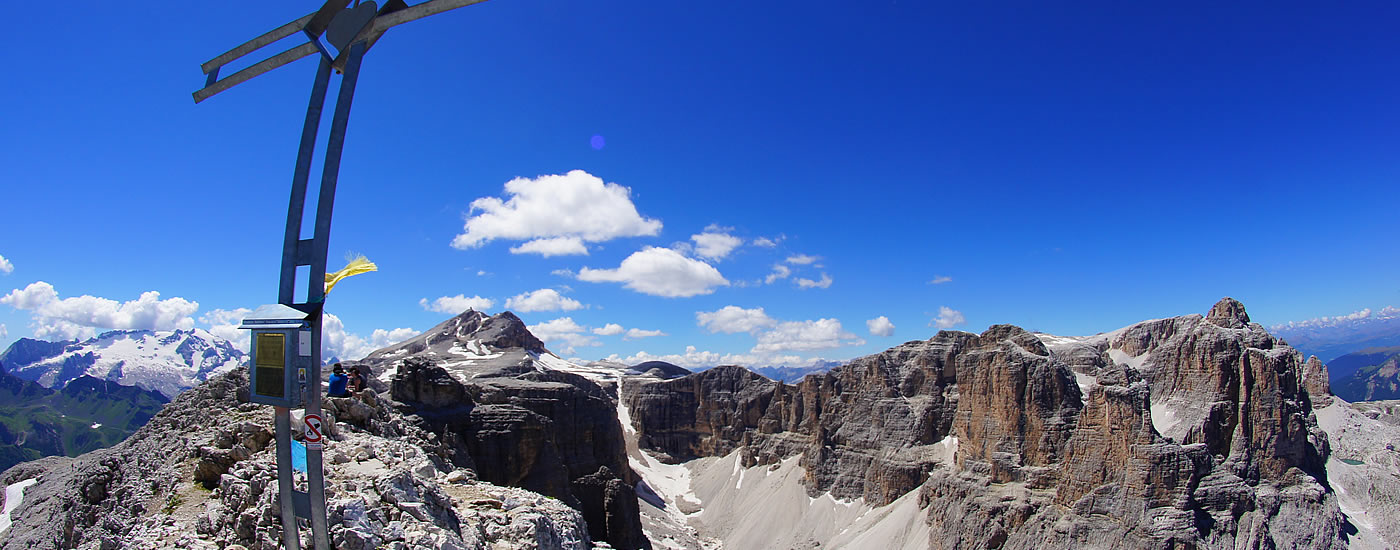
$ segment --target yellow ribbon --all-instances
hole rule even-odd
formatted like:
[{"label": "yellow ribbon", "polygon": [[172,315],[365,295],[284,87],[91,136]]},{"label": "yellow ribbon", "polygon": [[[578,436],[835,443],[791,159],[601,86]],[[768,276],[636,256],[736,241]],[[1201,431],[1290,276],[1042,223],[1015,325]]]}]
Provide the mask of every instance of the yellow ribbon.
[{"label": "yellow ribbon", "polygon": [[343,268],[335,272],[325,274],[325,293],[328,294],[334,287],[341,280],[351,276],[374,271],[377,271],[377,265],[372,262],[365,255],[360,255],[353,259]]}]

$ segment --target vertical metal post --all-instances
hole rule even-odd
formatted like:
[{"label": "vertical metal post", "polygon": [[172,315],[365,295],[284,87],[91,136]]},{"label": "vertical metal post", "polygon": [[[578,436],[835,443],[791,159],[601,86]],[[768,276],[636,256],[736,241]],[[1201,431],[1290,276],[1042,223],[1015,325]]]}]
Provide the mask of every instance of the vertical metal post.
[{"label": "vertical metal post", "polygon": [[305,263],[299,259],[300,237],[307,187],[319,125],[321,118],[331,71],[330,62],[323,57],[320,61],[307,111],[295,168],[289,205],[282,260],[278,303],[291,306],[295,303],[294,291],[296,267]]},{"label": "vertical metal post", "polygon": [[286,550],[300,550],[300,544],[293,493],[294,489],[291,465],[292,457],[291,449],[290,410],[284,407],[274,407],[275,417],[276,448],[278,472],[279,499],[283,529],[284,546]]},{"label": "vertical metal post", "polygon": [[[363,41],[351,45],[346,61],[329,137],[319,193],[311,257],[310,281],[306,301],[310,304],[323,304],[325,296],[324,284],[333,206],[348,121],[361,62],[367,44]],[[329,550],[325,502],[323,452],[319,449],[307,449],[308,480],[311,505],[311,524],[317,550]],[[306,410],[308,414],[321,414],[322,309],[318,306],[310,316],[312,351],[308,380],[309,389]]]}]

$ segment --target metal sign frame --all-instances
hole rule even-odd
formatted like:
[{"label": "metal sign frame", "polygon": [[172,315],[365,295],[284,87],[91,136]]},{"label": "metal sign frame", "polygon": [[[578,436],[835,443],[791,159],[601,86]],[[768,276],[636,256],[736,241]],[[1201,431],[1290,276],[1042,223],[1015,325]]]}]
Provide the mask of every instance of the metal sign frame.
[{"label": "metal sign frame", "polygon": [[[322,313],[325,298],[324,281],[333,207],[348,120],[362,58],[389,28],[450,10],[480,3],[486,0],[429,0],[409,7],[403,0],[387,0],[382,8],[371,1],[350,5],[351,0],[327,0],[317,11],[283,25],[234,48],[201,65],[206,85],[192,94],[196,103],[269,71],[308,56],[321,54],[304,123],[294,171],[283,243],[277,303],[304,312],[310,332],[311,357],[297,354],[299,343],[289,342],[288,356],[306,371],[305,415],[321,416]],[[285,550],[300,550],[297,516],[309,518],[316,550],[330,549],[326,521],[323,452],[320,448],[307,448],[307,493],[295,491],[292,473],[290,404],[274,405],[277,448],[278,482]],[[333,69],[342,75],[322,168],[313,238],[301,239],[306,194],[322,112]],[[219,71],[231,62],[300,32],[308,41],[220,79]],[[310,276],[304,301],[296,301],[296,269],[309,266]],[[339,50],[333,55],[321,41],[323,35]],[[295,370],[289,369],[286,378],[295,380]],[[292,330],[287,339],[299,339],[299,334]]]}]

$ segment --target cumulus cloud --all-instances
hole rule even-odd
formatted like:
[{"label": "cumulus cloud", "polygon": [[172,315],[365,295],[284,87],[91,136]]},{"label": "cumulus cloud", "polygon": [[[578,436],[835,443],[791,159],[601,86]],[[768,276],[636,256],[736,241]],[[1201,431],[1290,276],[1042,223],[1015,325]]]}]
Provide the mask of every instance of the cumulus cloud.
[{"label": "cumulus cloud", "polygon": [[198,303],[177,297],[162,300],[158,291],[143,292],[138,299],[124,302],[88,295],[60,299],[53,285],[39,280],[23,289],[15,289],[0,299],[0,303],[19,309],[31,311],[35,336],[39,338],[78,339],[93,337],[99,329],[118,329],[159,330],[191,329],[195,326],[192,316],[198,309]]},{"label": "cumulus cloud", "polygon": [[844,330],[839,320],[832,318],[826,318],[813,321],[789,321],[780,323],[773,329],[758,333],[758,344],[751,350],[756,353],[768,353],[780,351],[808,351],[856,345],[862,345],[866,342],[854,334]]},{"label": "cumulus cloud", "polygon": [[215,309],[200,316],[199,322],[205,324],[209,332],[215,336],[231,342],[237,348],[241,350],[249,350],[251,338],[249,330],[239,329],[238,327],[246,316],[253,311],[248,308],[237,308],[233,310]]},{"label": "cumulus cloud", "polygon": [[518,253],[586,253],[582,242],[600,242],[623,237],[657,235],[663,226],[659,220],[646,218],[640,215],[630,197],[630,189],[614,183],[606,183],[601,179],[581,170],[575,170],[562,175],[546,175],[535,178],[517,178],[505,183],[506,201],[496,197],[485,197],[473,201],[463,232],[453,239],[452,246],[459,249],[475,248],[497,239],[530,241],[511,251]]},{"label": "cumulus cloud", "polygon": [[868,330],[872,336],[888,337],[893,335],[895,328],[894,324],[885,316],[880,316],[876,318],[867,320],[866,322]]},{"label": "cumulus cloud", "polygon": [[324,313],[322,323],[322,337],[323,359],[337,358],[341,360],[359,360],[376,350],[404,341],[418,335],[419,331],[410,328],[376,329],[367,337],[346,331],[343,322],[334,314]]},{"label": "cumulus cloud", "polygon": [[600,346],[601,342],[589,334],[586,328],[578,324],[570,317],[563,317],[527,327],[530,332],[547,343],[558,343],[564,346],[556,351],[566,355],[574,355],[577,347],[585,347]]},{"label": "cumulus cloud", "polygon": [[940,329],[949,329],[961,324],[965,323],[965,317],[961,312],[950,308],[946,306],[940,306],[939,315],[930,323]]},{"label": "cumulus cloud", "polygon": [[814,280],[803,278],[796,279],[796,282],[800,289],[805,289],[818,288],[825,289],[830,287],[833,281],[829,275],[823,272],[820,280]]},{"label": "cumulus cloud", "polygon": [[781,236],[775,239],[766,237],[760,237],[753,240],[752,244],[759,247],[770,248],[776,247],[782,239]]},{"label": "cumulus cloud", "polygon": [[790,256],[784,261],[792,264],[799,265],[809,265],[820,259],[820,257],[802,254]]},{"label": "cumulus cloud", "polygon": [[937,285],[947,283],[952,281],[954,279],[950,276],[936,275],[933,279],[929,281],[929,284]]},{"label": "cumulus cloud", "polygon": [[730,285],[717,269],[705,262],[687,257],[672,249],[648,247],[623,260],[617,269],[604,269],[582,268],[577,275],[578,280],[590,282],[622,282],[626,288],[645,294],[666,297],[688,297],[712,293],[715,287]]},{"label": "cumulus cloud", "polygon": [[633,365],[649,361],[662,361],[690,369],[728,365],[759,366],[772,363],[762,363],[758,357],[750,354],[722,354],[710,351],[702,351],[692,345],[686,346],[684,354],[671,354],[657,355],[642,351],[624,358],[614,353],[605,359],[610,361]]},{"label": "cumulus cloud", "polygon": [[1393,306],[1387,306],[1377,311],[1367,308],[1347,314],[1332,316],[1325,316],[1299,321],[1292,321],[1270,327],[1270,331],[1284,331],[1297,329],[1320,328],[1333,328],[1345,326],[1360,326],[1379,321],[1386,321],[1400,316],[1400,309]]},{"label": "cumulus cloud", "polygon": [[702,233],[691,236],[691,240],[695,242],[695,251],[698,256],[715,260],[721,260],[726,257],[735,249],[743,244],[743,240],[730,234],[733,228],[710,225]]},{"label": "cumulus cloud", "polygon": [[697,312],[696,317],[698,325],[713,333],[726,333],[730,334],[745,332],[754,333],[762,329],[769,328],[776,326],[778,322],[767,315],[762,307],[751,309],[746,309],[731,305],[712,312]]},{"label": "cumulus cloud", "polygon": [[623,340],[633,340],[667,335],[666,333],[660,330],[645,330],[636,328],[632,328],[627,330]]},{"label": "cumulus cloud", "polygon": [[509,249],[512,254],[539,254],[544,257],[567,255],[588,255],[587,249],[580,237],[552,237],[532,240]]},{"label": "cumulus cloud", "polygon": [[426,298],[420,299],[419,303],[425,310],[456,315],[471,309],[478,311],[486,311],[493,307],[495,301],[478,296],[466,297],[462,294],[454,296],[443,296],[430,301]]},{"label": "cumulus cloud", "polygon": [[584,307],[579,301],[564,297],[557,290],[545,288],[525,293],[507,299],[505,307],[519,312],[568,311],[580,309]]},{"label": "cumulus cloud", "polygon": [[379,329],[375,329],[372,333],[370,340],[377,349],[402,342],[417,336],[421,332],[411,328],[396,328],[391,330]]},{"label": "cumulus cloud", "polygon": [[8,275],[12,273],[14,269],[13,263],[4,257],[5,256],[0,255],[0,274]]},{"label": "cumulus cloud", "polygon": [[771,273],[765,277],[764,282],[767,284],[772,284],[777,281],[786,278],[791,275],[791,269],[785,265],[781,264],[775,264]]},{"label": "cumulus cloud", "polygon": [[593,329],[591,333],[602,336],[611,336],[624,333],[626,331],[621,325],[613,323],[609,323],[602,327]]}]

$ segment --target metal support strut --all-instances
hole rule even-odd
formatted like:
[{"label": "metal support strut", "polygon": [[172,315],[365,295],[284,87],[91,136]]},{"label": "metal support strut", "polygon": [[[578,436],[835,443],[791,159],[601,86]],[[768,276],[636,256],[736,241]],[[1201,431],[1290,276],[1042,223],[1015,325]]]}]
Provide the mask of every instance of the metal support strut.
[{"label": "metal support strut", "polygon": [[[325,296],[324,285],[334,199],[350,110],[366,42],[359,41],[349,47],[331,127],[319,190],[313,238],[300,239],[313,154],[333,62],[323,57],[320,62],[308,107],[295,168],[287,218],[280,274],[278,303],[295,308],[308,314],[311,353],[309,357],[297,357],[297,367],[306,371],[305,410],[306,415],[321,415],[322,314]],[[316,550],[330,550],[326,517],[323,450],[308,446],[306,457],[308,493],[296,493],[291,472],[291,426],[289,409],[278,407],[275,411],[278,448],[279,486],[285,549],[299,550],[300,542],[297,533],[297,516],[310,520]],[[308,266],[310,273],[304,302],[296,302],[296,273],[299,266]],[[305,513],[295,503],[303,498],[310,502]]]}]

